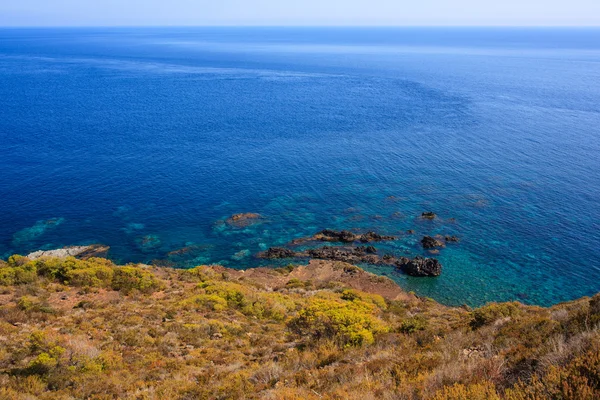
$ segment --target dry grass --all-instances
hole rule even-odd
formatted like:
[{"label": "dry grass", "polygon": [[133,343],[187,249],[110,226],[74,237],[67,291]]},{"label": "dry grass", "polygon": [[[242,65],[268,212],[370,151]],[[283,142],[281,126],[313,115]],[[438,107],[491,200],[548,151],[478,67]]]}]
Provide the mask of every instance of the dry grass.
[{"label": "dry grass", "polygon": [[546,309],[518,304],[492,304],[474,311],[445,307],[433,301],[398,292],[382,280],[382,293],[394,295],[392,299],[355,289],[360,287],[378,291],[377,285],[348,281],[328,284],[317,276],[332,276],[323,270],[310,274],[312,267],[243,273],[218,267],[200,267],[189,271],[141,266],[118,267],[105,260],[29,260],[17,257],[0,264],[0,336],[0,399],[436,399],[589,399],[600,398],[600,297],[584,299]]}]

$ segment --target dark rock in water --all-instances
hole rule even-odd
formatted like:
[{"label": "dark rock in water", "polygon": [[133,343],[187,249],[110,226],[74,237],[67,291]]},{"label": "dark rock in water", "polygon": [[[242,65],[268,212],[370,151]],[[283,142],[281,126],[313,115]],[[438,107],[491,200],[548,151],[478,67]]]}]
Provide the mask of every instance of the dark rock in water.
[{"label": "dark rock in water", "polygon": [[395,240],[397,237],[381,235],[371,231],[364,234],[358,235],[346,230],[338,231],[327,229],[319,232],[310,238],[294,240],[293,244],[300,244],[311,240],[318,241],[338,242],[345,243],[351,243],[357,241],[364,243],[375,242],[389,240]]},{"label": "dark rock in water", "polygon": [[382,258],[382,260],[387,262],[391,261],[395,261],[395,257],[389,254],[385,254]]},{"label": "dark rock in water", "polygon": [[411,276],[420,277],[435,277],[441,274],[442,267],[440,263],[437,259],[431,258],[424,258],[419,256],[411,260],[402,260],[397,263],[397,267],[407,274]]},{"label": "dark rock in water", "polygon": [[258,257],[268,259],[274,259],[293,258],[297,256],[295,252],[289,249],[278,247],[273,247],[259,254]]},{"label": "dark rock in water", "polygon": [[341,246],[323,246],[323,247],[312,249],[302,252],[295,252],[289,249],[278,247],[269,248],[266,252],[259,253],[258,257],[269,259],[296,258],[308,258],[335,261],[340,261],[352,264],[362,263],[376,265],[392,265],[409,275],[422,277],[429,276],[440,276],[442,267],[438,260],[433,258],[429,258],[417,257],[413,259],[386,254],[381,257],[376,254],[377,250],[374,246],[343,247]]},{"label": "dark rock in water", "polygon": [[435,213],[433,212],[427,211],[429,212],[423,212],[421,216],[422,218],[427,219],[435,219],[437,217]]},{"label": "dark rock in water", "polygon": [[346,230],[336,231],[327,229],[317,233],[314,237],[315,239],[324,241],[328,241],[349,243],[355,241],[357,238],[357,236],[351,232]]},{"label": "dark rock in water", "polygon": [[230,217],[225,221],[228,225],[239,228],[246,227],[256,223],[263,219],[262,215],[255,213],[238,213],[240,214],[235,214]]},{"label": "dark rock in water", "polygon": [[308,250],[306,253],[308,257],[319,259],[348,262],[352,264],[359,263],[377,264],[381,261],[377,255],[368,253],[369,249],[365,247],[356,247],[352,248],[342,247],[325,246],[320,248]]},{"label": "dark rock in water", "polygon": [[445,247],[445,244],[437,239],[430,236],[424,236],[421,241],[422,246],[426,249],[431,249],[439,247]]},{"label": "dark rock in water", "polygon": [[458,237],[454,236],[445,236],[445,241],[448,242],[452,242],[456,243],[460,241],[460,239]]},{"label": "dark rock in water", "polygon": [[377,253],[377,249],[373,246],[368,246],[365,248],[367,253],[371,254],[375,254]]},{"label": "dark rock in water", "polygon": [[406,234],[407,233],[408,234],[412,234],[410,235],[415,234],[415,231],[411,229],[412,230],[407,230]]},{"label": "dark rock in water", "polygon": [[364,234],[359,237],[359,241],[363,243],[382,241],[390,240],[394,240],[397,238],[393,236],[386,236],[378,234],[374,232],[371,231]]}]

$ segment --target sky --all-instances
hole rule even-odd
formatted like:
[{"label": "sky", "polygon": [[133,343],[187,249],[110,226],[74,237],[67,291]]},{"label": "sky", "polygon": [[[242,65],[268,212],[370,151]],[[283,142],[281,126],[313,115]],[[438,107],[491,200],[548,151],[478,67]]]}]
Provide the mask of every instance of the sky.
[{"label": "sky", "polygon": [[120,26],[235,25],[275,25],[279,26],[296,25],[331,25],[404,26],[408,25],[507,26],[554,26],[558,25],[579,26],[600,26],[600,0],[299,0],[295,1],[277,0],[0,0],[0,26]]}]

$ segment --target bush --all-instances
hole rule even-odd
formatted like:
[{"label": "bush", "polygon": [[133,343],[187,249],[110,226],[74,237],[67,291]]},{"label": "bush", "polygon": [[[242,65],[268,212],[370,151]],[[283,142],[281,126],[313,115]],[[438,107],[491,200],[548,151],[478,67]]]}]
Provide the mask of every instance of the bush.
[{"label": "bush", "polygon": [[7,286],[14,285],[15,283],[15,273],[14,268],[7,266],[3,266],[5,267],[0,267],[0,285]]},{"label": "bush", "polygon": [[77,286],[104,287],[111,285],[114,273],[113,269],[107,266],[100,265],[98,266],[93,266],[86,268],[69,270],[66,274],[66,280],[70,285]]},{"label": "bush", "polygon": [[427,326],[427,322],[425,318],[421,316],[416,316],[403,320],[399,329],[403,333],[410,334],[419,331],[425,330]]},{"label": "bush", "polygon": [[359,346],[365,344],[370,344],[374,342],[374,335],[388,330],[387,326],[380,319],[375,316],[376,307],[372,304],[357,300],[353,301],[341,301],[325,299],[313,298],[307,307],[299,311],[298,316],[294,318],[288,323],[288,327],[294,332],[303,335],[309,335],[317,339],[322,338],[334,339],[344,346]]},{"label": "bush", "polygon": [[65,351],[65,349],[59,346],[55,346],[47,352],[44,352],[38,355],[35,359],[31,361],[26,371],[31,374],[42,375],[49,373],[50,371],[58,365],[60,357]]},{"label": "bush", "polygon": [[197,266],[197,267],[186,270],[183,273],[183,277],[185,280],[205,282],[212,279],[216,278],[218,274],[213,270],[209,267],[205,266]]},{"label": "bush", "polygon": [[162,286],[161,282],[150,272],[137,267],[129,266],[115,267],[112,282],[112,288],[115,290],[119,290],[126,294],[130,293],[133,290],[137,290],[143,293],[151,293],[160,289]]},{"label": "bush", "polygon": [[501,318],[518,315],[520,309],[518,302],[513,302],[511,303],[491,303],[475,310],[471,313],[472,319],[470,323],[471,327],[474,329],[487,325]]},{"label": "bush", "polygon": [[226,300],[230,307],[235,308],[243,308],[246,304],[245,297],[243,292],[245,291],[243,286],[239,284],[228,282],[210,282],[206,284],[200,284],[200,288],[204,288],[206,294],[212,294],[222,298],[222,299]]},{"label": "bush", "polygon": [[35,265],[30,262],[29,263],[27,258],[19,256],[12,256],[6,264],[0,266],[0,285],[8,286],[18,284],[24,284],[34,282],[37,278],[37,271]]},{"label": "bush", "polygon": [[228,305],[226,300],[214,294],[200,294],[187,299],[181,302],[180,305],[188,309],[199,309],[215,311],[221,311],[226,309]]}]

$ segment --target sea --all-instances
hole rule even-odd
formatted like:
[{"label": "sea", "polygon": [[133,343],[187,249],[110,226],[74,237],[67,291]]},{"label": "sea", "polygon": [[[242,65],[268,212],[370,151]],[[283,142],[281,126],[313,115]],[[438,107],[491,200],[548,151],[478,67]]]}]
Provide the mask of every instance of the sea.
[{"label": "sea", "polygon": [[[476,306],[495,301],[520,301],[527,304],[548,305],[600,292],[600,28],[388,28],[173,27],[167,28],[52,28],[0,29],[0,258],[64,246],[98,243],[110,245],[109,257],[118,263],[144,263],[184,268],[212,263],[240,269],[305,262],[301,260],[268,261],[257,258],[257,253],[328,228],[395,235],[399,239],[375,244],[381,254],[436,257],[444,265],[438,278],[412,278],[389,266],[361,265],[369,271],[390,277],[405,289],[447,304]],[[420,246],[423,235],[454,235],[461,239],[432,254]],[[263,216],[244,227],[226,222],[232,214],[251,212]],[[434,221],[420,218],[428,210],[438,215]]]}]

